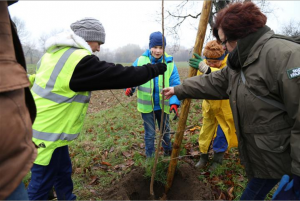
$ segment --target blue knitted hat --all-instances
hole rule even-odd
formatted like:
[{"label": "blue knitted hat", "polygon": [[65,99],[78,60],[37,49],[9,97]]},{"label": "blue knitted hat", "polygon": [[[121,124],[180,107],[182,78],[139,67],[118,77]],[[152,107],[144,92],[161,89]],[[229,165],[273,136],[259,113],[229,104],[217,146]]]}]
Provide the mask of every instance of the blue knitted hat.
[{"label": "blue knitted hat", "polygon": [[[162,33],[160,32],[154,32],[152,33],[151,34],[149,40],[149,49],[150,49],[155,46],[161,46],[163,45],[162,42]],[[166,46],[166,38],[164,37],[164,46]]]}]

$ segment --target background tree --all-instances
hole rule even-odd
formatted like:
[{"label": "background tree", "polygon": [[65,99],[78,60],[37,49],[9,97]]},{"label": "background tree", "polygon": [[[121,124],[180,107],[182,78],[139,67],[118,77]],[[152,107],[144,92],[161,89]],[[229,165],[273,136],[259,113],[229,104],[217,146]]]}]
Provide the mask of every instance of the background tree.
[{"label": "background tree", "polygon": [[282,25],[281,31],[279,33],[283,35],[292,36],[300,36],[300,21],[297,22],[293,20],[291,20],[286,24]]},{"label": "background tree", "polygon": [[26,30],[26,25],[24,21],[22,19],[15,16],[14,17],[13,15],[12,20],[14,23],[17,30],[18,35],[22,44],[25,43],[28,38],[29,34],[30,35],[27,29]]},{"label": "background tree", "polygon": [[[166,11],[165,23],[167,26],[165,27],[167,35],[172,37],[174,41],[172,45],[174,51],[178,51],[180,46],[180,35],[181,27],[184,23],[188,24],[193,28],[197,30],[197,24],[199,16],[201,16],[201,12],[200,6],[203,3],[196,1],[192,1],[187,0],[180,2],[177,6],[173,7],[169,7]],[[212,31],[213,23],[213,19],[216,14],[230,3],[239,2],[252,1],[250,0],[213,0],[213,5],[211,9],[211,13],[209,18],[209,22],[210,28],[207,29],[207,34],[205,43],[210,40],[213,40]],[[274,8],[271,7],[269,2],[265,0],[259,0],[253,2],[261,9],[263,13],[268,14],[273,12]],[[160,23],[159,17],[155,20]],[[160,13],[157,13],[157,17],[160,16]],[[183,30],[186,31],[188,30]]]},{"label": "background tree", "polygon": [[107,48],[104,48],[100,47],[100,52],[96,52],[95,55],[99,57],[100,60],[110,62],[115,62],[115,52],[114,52]]},{"label": "background tree", "polygon": [[55,35],[59,33],[65,31],[62,29],[54,29],[48,32],[43,32],[40,36],[38,40],[39,45],[38,45],[39,47],[42,51],[44,53],[46,52],[45,45],[46,42],[50,37]]},{"label": "background tree", "polygon": [[146,50],[142,50],[139,45],[133,44],[129,44],[127,45],[126,45],[117,49],[115,52],[115,60],[116,62],[129,63],[133,63],[138,57],[142,55],[142,53]]},{"label": "background tree", "polygon": [[25,42],[22,46],[25,57],[26,63],[29,64],[36,64],[39,60],[41,57],[43,53],[37,49],[36,44],[33,40],[28,40],[30,41]]}]

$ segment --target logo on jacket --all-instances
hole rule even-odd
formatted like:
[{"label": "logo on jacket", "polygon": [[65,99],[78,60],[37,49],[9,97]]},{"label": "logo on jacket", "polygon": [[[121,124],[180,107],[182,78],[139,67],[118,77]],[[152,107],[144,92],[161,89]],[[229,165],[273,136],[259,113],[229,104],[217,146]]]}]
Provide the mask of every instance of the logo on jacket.
[{"label": "logo on jacket", "polygon": [[300,67],[298,67],[293,69],[287,70],[287,72],[289,79],[292,79],[300,76]]}]

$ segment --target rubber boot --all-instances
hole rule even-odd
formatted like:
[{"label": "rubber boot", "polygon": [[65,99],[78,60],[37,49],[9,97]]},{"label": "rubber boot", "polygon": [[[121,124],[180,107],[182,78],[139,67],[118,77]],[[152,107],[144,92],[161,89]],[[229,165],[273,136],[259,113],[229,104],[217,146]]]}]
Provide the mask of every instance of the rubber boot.
[{"label": "rubber boot", "polygon": [[208,162],[208,154],[201,154],[200,159],[195,166],[197,168],[201,169],[205,167]]},{"label": "rubber boot", "polygon": [[224,154],[226,152],[222,152],[216,153],[216,152],[214,153],[213,162],[210,168],[208,169],[211,171],[215,170],[218,166],[222,165]]}]

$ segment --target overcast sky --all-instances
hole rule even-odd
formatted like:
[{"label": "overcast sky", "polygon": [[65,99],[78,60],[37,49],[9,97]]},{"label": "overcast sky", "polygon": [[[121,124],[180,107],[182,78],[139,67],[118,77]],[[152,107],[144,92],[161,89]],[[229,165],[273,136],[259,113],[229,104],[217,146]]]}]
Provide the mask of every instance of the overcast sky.
[{"label": "overcast sky", "polygon": [[[110,49],[115,49],[130,43],[139,45],[142,47],[147,47],[150,33],[162,30],[162,25],[155,20],[161,18],[161,1],[71,1],[21,1],[9,7],[10,16],[15,16],[24,20],[28,30],[31,34],[32,40],[37,40],[42,33],[46,33],[55,30],[69,29],[70,24],[85,17],[93,17],[99,20],[104,26],[106,33],[106,41],[103,47]],[[300,1],[270,1],[271,6],[274,7],[274,13],[268,15],[268,20],[267,24],[275,31],[279,31],[283,23],[286,23],[293,19],[300,22],[299,12],[300,8]],[[191,19],[183,25],[180,31],[180,44],[189,48],[193,46],[195,42],[196,31],[194,27],[198,26],[199,19],[195,20]],[[192,1],[192,7],[189,8],[189,12],[195,13],[201,10],[203,1]],[[165,11],[175,8],[182,1],[173,1],[165,0]],[[171,37],[167,38],[167,45],[172,42]]]}]

